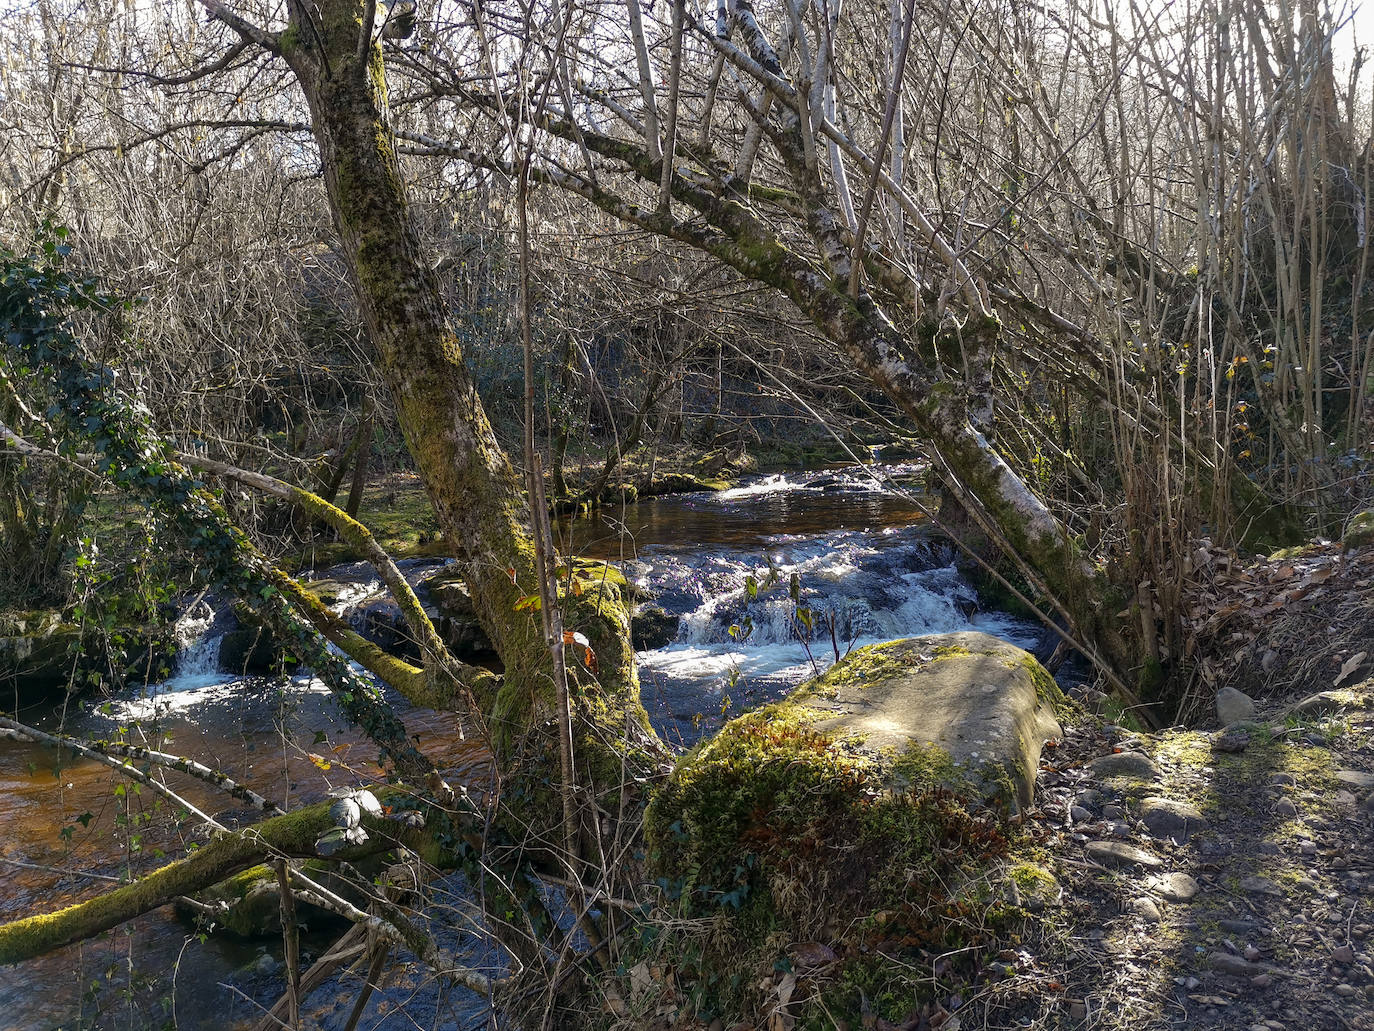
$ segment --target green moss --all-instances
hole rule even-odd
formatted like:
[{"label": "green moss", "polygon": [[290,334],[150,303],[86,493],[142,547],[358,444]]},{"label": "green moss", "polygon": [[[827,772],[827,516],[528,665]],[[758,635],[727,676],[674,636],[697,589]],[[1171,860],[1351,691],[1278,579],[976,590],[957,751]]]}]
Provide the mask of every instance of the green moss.
[{"label": "green moss", "polygon": [[869,646],[852,652],[830,668],[823,676],[805,685],[794,697],[801,699],[813,693],[822,697],[830,696],[840,686],[878,682],[911,671],[912,665],[907,642],[898,640]]},{"label": "green moss", "polygon": [[684,911],[696,915],[738,911],[747,899],[762,899],[784,933],[811,934],[832,920],[847,922],[870,912],[887,911],[924,935],[955,869],[976,864],[1002,848],[998,817],[965,798],[979,795],[945,750],[932,745],[910,748],[899,755],[869,751],[853,738],[840,738],[814,730],[815,717],[831,715],[807,708],[804,697],[760,709],[732,721],[716,738],[701,745],[680,762],[673,776],[653,798],[645,822],[652,866],[668,879]]},{"label": "green moss", "polygon": [[969,655],[973,654],[968,648],[956,645],[949,645],[945,646],[939,646],[933,650],[935,659],[940,660]]},{"label": "green moss", "polygon": [[1272,552],[1268,557],[1268,562],[1277,562],[1306,557],[1317,551],[1316,546],[1309,544],[1295,546],[1285,547]]},{"label": "green moss", "polygon": [[1347,550],[1368,546],[1374,543],[1374,510],[1368,510],[1356,514],[1351,520],[1342,538],[1342,547]]}]

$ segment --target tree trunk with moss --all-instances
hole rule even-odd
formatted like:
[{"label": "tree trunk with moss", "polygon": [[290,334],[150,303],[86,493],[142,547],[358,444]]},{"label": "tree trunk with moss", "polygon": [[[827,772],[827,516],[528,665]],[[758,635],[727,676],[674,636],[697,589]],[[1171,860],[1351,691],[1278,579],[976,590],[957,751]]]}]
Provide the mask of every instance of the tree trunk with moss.
[{"label": "tree trunk with moss", "polygon": [[[307,13],[298,2],[289,4],[290,24],[275,42],[297,77],[308,103],[333,216],[365,325],[375,345],[409,451],[413,455],[446,539],[456,551],[477,615],[502,660],[505,676],[495,697],[476,699],[489,721],[499,758],[527,760],[539,770],[555,749],[551,656],[537,612],[521,600],[539,595],[529,510],[516,474],[494,434],[463,356],[430,262],[426,261],[411,214],[391,126],[380,44],[365,37],[368,9],[361,0],[325,0]],[[618,765],[628,749],[640,764],[659,752],[640,702],[623,579],[584,574],[579,578],[564,564],[565,624],[591,641],[592,658],[580,668],[580,741],[586,775]]]}]

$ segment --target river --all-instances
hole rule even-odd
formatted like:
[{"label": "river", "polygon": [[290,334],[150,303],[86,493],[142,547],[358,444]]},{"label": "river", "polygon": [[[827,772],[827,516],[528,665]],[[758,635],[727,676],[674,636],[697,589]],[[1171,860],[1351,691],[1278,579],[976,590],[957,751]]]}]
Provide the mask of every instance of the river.
[{"label": "river", "polygon": [[[901,465],[762,478],[725,492],[653,499],[558,526],[561,544],[576,553],[613,561],[679,624],[672,642],[639,654],[643,700],[663,738],[683,748],[717,729],[726,717],[777,697],[855,646],[904,636],[975,628],[1030,647],[1042,636],[1036,626],[1003,613],[981,611],[976,593],[955,568],[953,547],[931,532],[913,496],[920,469]],[[203,606],[187,612],[180,627],[187,640],[175,674],[166,684],[42,717],[43,729],[105,738],[122,736],[183,754],[218,768],[284,805],[320,798],[329,789],[374,778],[373,749],[342,722],[324,688],[307,675],[281,680],[233,678],[217,669],[217,615]],[[103,937],[0,972],[0,1026],[7,1028],[226,1028],[248,1023],[280,993],[280,941],[241,942],[219,934],[204,939],[168,907]],[[59,758],[49,749],[6,741],[0,753],[0,921],[57,907],[180,853],[201,834],[190,822],[169,819],[169,804],[92,762]],[[360,1028],[462,1027],[482,1016],[472,997],[440,990],[416,967],[402,962],[371,1002]],[[485,752],[462,735],[452,717],[416,710],[393,698],[422,749],[443,761],[451,778],[480,788],[490,773]],[[322,1027],[342,1027],[359,978],[333,979],[310,999],[305,1012]],[[177,777],[177,791],[224,822],[252,818],[205,785]],[[492,962],[474,939],[453,928],[446,943],[475,963]],[[322,574],[359,581],[353,602],[377,588],[351,567]],[[308,954],[325,948],[336,932],[318,930],[304,942]],[[461,883],[438,886],[461,909]],[[416,563],[408,571],[421,580],[436,564]]]}]

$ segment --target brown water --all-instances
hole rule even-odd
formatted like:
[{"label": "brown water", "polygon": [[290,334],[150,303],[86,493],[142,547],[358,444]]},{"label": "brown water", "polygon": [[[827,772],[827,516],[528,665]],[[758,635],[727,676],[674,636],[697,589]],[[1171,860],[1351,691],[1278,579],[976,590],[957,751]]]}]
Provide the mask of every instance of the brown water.
[{"label": "brown water", "polygon": [[[558,529],[560,550],[605,560],[635,559],[643,548],[688,545],[742,549],[761,547],[778,536],[823,534],[839,531],[907,527],[927,521],[919,505],[920,496],[862,489],[866,477],[839,470],[821,474],[821,485],[796,488],[795,480],[777,476],[743,489],[710,494],[650,498],[634,504],[610,507],[591,519],[561,519]],[[911,484],[923,467],[885,467],[899,483]]]},{"label": "brown water", "polygon": [[[684,621],[678,643],[641,657],[645,704],[666,739],[688,743],[720,722],[722,665],[729,665],[734,695],[763,702],[806,675],[809,661],[776,613],[756,604],[757,636],[745,644],[723,640],[717,623],[729,623],[746,575],[763,561],[801,572],[810,604],[838,612],[853,623],[853,634],[897,636],[963,619],[953,602],[972,595],[931,551],[918,504],[893,492],[873,489],[860,474],[837,472],[801,479],[769,478],[738,491],[651,500],[558,525],[563,550],[617,561]],[[168,906],[101,937],[0,971],[0,1028],[218,1028],[240,1026],[276,1000],[281,990],[278,941],[249,943],[214,934],[205,940]],[[0,921],[54,909],[108,890],[112,879],[135,876],[180,855],[204,835],[150,789],[138,789],[104,766],[31,745],[0,740]],[[155,703],[118,702],[110,712],[74,710],[45,718],[43,728],[96,737],[123,737],[198,759],[286,806],[320,798],[333,786],[367,784],[378,775],[374,748],[343,723],[327,696],[300,679],[283,687],[260,680],[231,681],[164,696]],[[475,1012],[470,1001],[453,1010],[446,994],[415,971],[400,967],[362,1026],[407,1027],[452,1027]],[[412,710],[397,702],[420,747],[457,780],[480,786],[489,775],[488,756],[447,715]],[[228,824],[253,816],[226,805],[226,797],[193,779],[168,772],[166,781],[187,799]],[[341,1024],[338,999],[354,990],[337,982],[316,994],[313,1011],[325,1028]],[[748,669],[754,687],[736,684],[739,669]],[[324,948],[329,936],[316,936],[306,949]],[[324,771],[310,752],[331,764]],[[909,480],[915,469],[895,470]]]},{"label": "brown water", "polygon": [[[0,968],[0,1028],[219,1028],[236,1026],[254,1016],[257,1003],[271,1005],[280,990],[279,977],[259,976],[252,965],[278,950],[276,943],[250,943],[217,934],[202,942],[196,928],[165,907],[97,939],[72,946],[19,965]],[[138,875],[186,853],[188,845],[206,840],[193,821],[177,819],[174,805],[150,789],[128,782],[107,766],[38,746],[6,740],[0,747],[0,921],[57,909],[109,889],[115,879]],[[189,709],[134,721],[87,711],[44,719],[45,728],[136,741],[188,756],[223,772],[284,806],[320,799],[332,787],[376,782],[375,747],[341,722],[324,695],[293,685],[284,697],[279,688],[262,681],[244,681]],[[450,715],[411,710],[402,712],[420,747],[443,763],[451,779],[475,785],[485,783],[488,756],[478,742],[460,740],[457,723]],[[253,818],[251,812],[225,806],[226,795],[195,779],[167,771],[164,779],[180,796],[228,825]],[[327,771],[309,757],[312,751],[331,766]],[[306,944],[321,949],[331,934]]]}]

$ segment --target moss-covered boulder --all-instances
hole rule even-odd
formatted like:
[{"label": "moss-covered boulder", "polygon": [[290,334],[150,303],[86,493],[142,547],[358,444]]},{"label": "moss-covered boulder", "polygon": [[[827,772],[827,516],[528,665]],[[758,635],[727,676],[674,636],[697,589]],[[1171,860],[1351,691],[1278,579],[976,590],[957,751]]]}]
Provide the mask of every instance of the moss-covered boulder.
[{"label": "moss-covered boulder", "polygon": [[81,657],[81,630],[77,625],[63,621],[58,613],[51,612],[0,614],[0,708],[5,708],[8,701],[17,700],[19,706],[31,704],[65,688],[77,673]]},{"label": "moss-covered boulder", "polygon": [[645,822],[651,876],[692,926],[711,930],[670,946],[680,987],[702,1013],[765,1026],[780,1011],[777,997],[759,989],[782,964],[797,962],[787,943],[809,942],[832,958],[825,979],[785,1014],[799,1026],[830,1026],[839,1015],[856,1027],[868,1009],[893,1022],[907,1020],[914,1004],[909,973],[934,951],[976,956],[979,944],[998,949],[998,929],[1058,901],[1054,879],[1013,856],[1011,814],[1030,800],[1042,743],[1060,730],[1055,714],[1068,706],[1049,674],[1025,651],[983,634],[965,633],[909,639],[858,649],[824,676],[803,685],[785,700],[739,717],[682,759],[650,803]]},{"label": "moss-covered boulder", "polygon": [[816,721],[815,729],[821,733],[857,736],[870,751],[891,751],[899,756],[914,748],[927,748],[946,756],[955,777],[950,783],[1015,809],[1030,803],[1043,742],[1062,733],[1055,714],[1068,704],[1052,678],[1028,652],[983,633],[968,632],[906,639],[860,649],[792,696],[818,713],[833,713]]},{"label": "moss-covered boulder", "polygon": [[1030,801],[1042,743],[1060,732],[1054,712],[1067,704],[1052,679],[1027,652],[985,634],[961,633],[900,640],[857,650],[822,677],[803,685],[787,699],[733,720],[716,736],[685,756],[650,806],[646,825],[652,861],[664,882],[694,911],[758,904],[770,923],[838,927],[877,912],[907,912],[913,925],[923,924],[959,878],[999,852],[1005,818]]},{"label": "moss-covered boulder", "polygon": [[656,606],[639,606],[634,614],[631,623],[632,640],[636,650],[651,650],[665,647],[675,640],[680,627],[681,618]]},{"label": "moss-covered boulder", "polygon": [[655,477],[651,483],[641,484],[638,492],[640,497],[649,497],[677,494],[724,491],[732,485],[729,481],[718,477],[709,477],[683,472],[671,472],[664,475]]},{"label": "moss-covered boulder", "polygon": [[145,683],[163,679],[171,669],[175,647],[166,628],[129,626],[90,628],[68,620],[58,611],[0,612],[0,711],[58,702],[68,693],[78,693],[102,684]]},{"label": "moss-covered boulder", "polygon": [[1368,546],[1374,543],[1374,510],[1368,510],[1356,514],[1351,519],[1342,538],[1342,545],[1345,551]]}]

